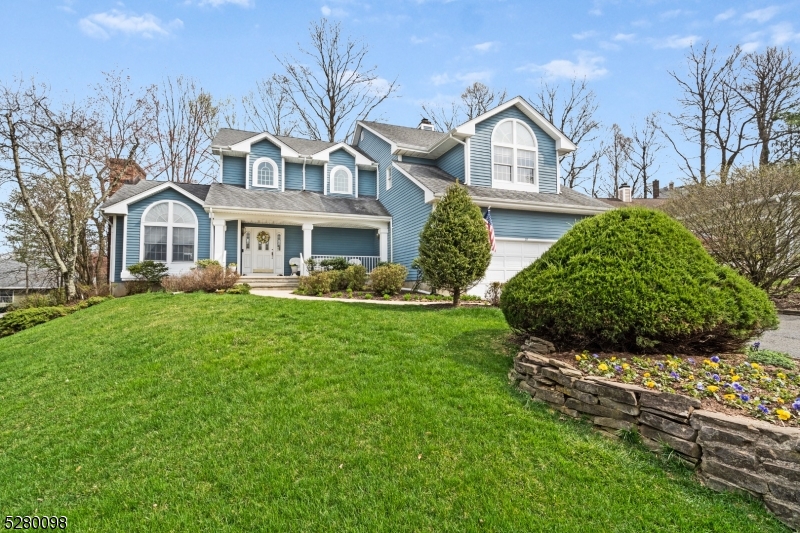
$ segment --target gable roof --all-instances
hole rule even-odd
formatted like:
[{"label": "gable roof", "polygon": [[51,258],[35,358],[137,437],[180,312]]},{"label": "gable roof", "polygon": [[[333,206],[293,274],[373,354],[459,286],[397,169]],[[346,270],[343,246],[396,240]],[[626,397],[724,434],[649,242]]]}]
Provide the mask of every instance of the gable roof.
[{"label": "gable roof", "polygon": [[321,193],[306,191],[287,190],[279,193],[268,191],[253,190],[226,184],[213,184],[206,199],[207,207],[216,208],[247,209],[282,212],[311,212],[315,213],[389,217],[389,213],[383,205],[374,198],[353,198],[326,196]]},{"label": "gable roof", "polygon": [[450,135],[446,132],[440,132],[383,123],[371,121],[359,121],[361,123],[390,141],[396,144],[423,150],[435,145]]},{"label": "gable roof", "polygon": [[277,136],[275,137],[292,148],[300,154],[305,155],[310,155],[315,154],[337,144],[338,143],[317,140],[313,140],[294,137],[282,136]]},{"label": "gable roof", "polygon": [[[506,207],[514,209],[571,213],[582,214],[594,214],[612,209],[603,202],[563,186],[560,194],[509,190],[484,187],[466,186],[470,195],[479,206],[494,205],[499,208]],[[447,189],[458,181],[455,177],[435,166],[401,162],[394,162],[395,166],[402,172],[430,194],[426,194],[426,202],[446,194]]]},{"label": "gable roof", "polygon": [[231,146],[249,138],[258,135],[258,132],[227,128],[220,128],[212,140],[212,147],[222,147],[222,148]]},{"label": "gable roof", "polygon": [[206,198],[211,186],[202,184],[182,183],[163,181],[143,180],[135,184],[124,184],[100,206],[100,210],[105,210],[113,206],[124,206],[124,212],[116,212],[117,210],[109,214],[126,214],[127,210],[127,205],[148,197],[168,188],[171,188],[193,200],[202,204]]},{"label": "gable roof", "polygon": [[[0,254],[0,289],[25,289],[26,281],[26,265],[14,260],[11,253]],[[50,289],[58,287],[58,273],[46,269],[33,267],[28,270],[28,288],[33,289]]]}]

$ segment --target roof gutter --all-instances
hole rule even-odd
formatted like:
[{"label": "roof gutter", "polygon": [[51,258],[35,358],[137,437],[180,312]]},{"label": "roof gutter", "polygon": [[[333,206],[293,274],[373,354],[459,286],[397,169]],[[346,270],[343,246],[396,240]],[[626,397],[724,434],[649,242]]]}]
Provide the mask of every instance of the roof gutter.
[{"label": "roof gutter", "polygon": [[560,213],[582,215],[593,215],[600,214],[613,209],[611,206],[605,207],[578,206],[578,205],[561,206],[548,203],[536,202],[518,201],[505,199],[478,197],[472,197],[475,204],[481,207],[491,207],[505,209],[544,212]]}]

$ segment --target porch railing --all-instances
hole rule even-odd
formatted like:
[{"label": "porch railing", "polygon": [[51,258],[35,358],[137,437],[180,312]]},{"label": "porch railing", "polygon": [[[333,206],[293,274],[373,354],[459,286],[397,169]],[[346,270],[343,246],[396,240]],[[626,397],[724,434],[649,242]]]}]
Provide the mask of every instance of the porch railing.
[{"label": "porch railing", "polygon": [[348,263],[355,264],[360,264],[364,266],[369,274],[380,262],[380,256],[362,256],[340,255],[312,255],[311,257],[314,261],[316,265],[319,265],[322,261],[339,257],[343,257]]}]

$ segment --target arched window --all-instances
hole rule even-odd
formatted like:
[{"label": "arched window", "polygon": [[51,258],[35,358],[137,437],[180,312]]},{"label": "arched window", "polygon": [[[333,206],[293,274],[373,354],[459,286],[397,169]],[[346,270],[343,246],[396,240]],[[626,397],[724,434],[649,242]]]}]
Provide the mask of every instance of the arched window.
[{"label": "arched window", "polygon": [[538,186],[537,173],[537,147],[535,135],[526,124],[520,120],[514,119],[508,119],[498,123],[493,130],[492,137],[493,181],[494,187],[507,188],[534,189]]},{"label": "arched window", "polygon": [[142,218],[141,253],[141,259],[168,263],[189,262],[194,262],[196,256],[197,226],[197,218],[194,212],[184,204],[174,201],[163,201],[152,205],[145,211]]},{"label": "arched window", "polygon": [[277,188],[278,186],[278,171],[276,163],[271,158],[257,158],[253,165],[253,177],[252,184],[254,187]]},{"label": "arched window", "polygon": [[336,166],[331,171],[331,193],[342,194],[352,194],[352,173],[347,167],[341,166]]}]

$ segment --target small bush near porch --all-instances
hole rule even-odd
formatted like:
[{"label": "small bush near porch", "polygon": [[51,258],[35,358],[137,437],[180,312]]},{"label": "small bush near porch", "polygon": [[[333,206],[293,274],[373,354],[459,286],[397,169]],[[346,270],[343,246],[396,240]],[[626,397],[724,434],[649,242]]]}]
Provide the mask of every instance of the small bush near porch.
[{"label": "small bush near porch", "polygon": [[716,494],[700,486],[687,471],[673,465],[666,469],[646,451],[605,440],[584,424],[563,421],[543,407],[527,401],[506,382],[513,352],[503,316],[494,308],[431,309],[412,306],[376,306],[227,295],[154,293],[113,300],[0,340],[0,481],[0,501],[5,515],[65,515],[74,531],[456,531],[777,532],[786,530],[757,503],[735,495]]}]

